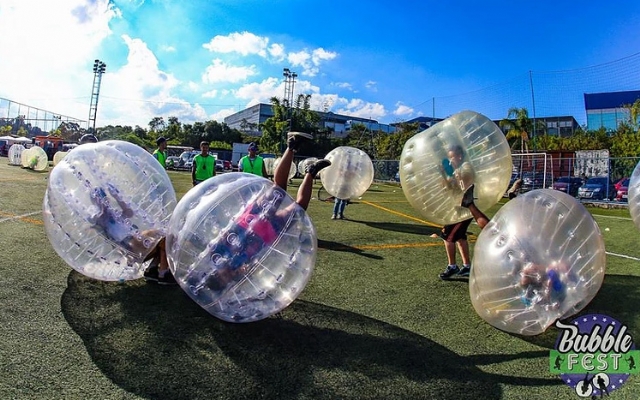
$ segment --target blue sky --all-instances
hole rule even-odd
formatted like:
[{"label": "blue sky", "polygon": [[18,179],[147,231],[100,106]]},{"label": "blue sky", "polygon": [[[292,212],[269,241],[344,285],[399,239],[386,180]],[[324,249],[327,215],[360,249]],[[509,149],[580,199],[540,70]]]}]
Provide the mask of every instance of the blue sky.
[{"label": "blue sky", "polygon": [[360,1],[144,0],[0,0],[0,97],[87,121],[93,81],[92,64],[96,57],[107,64],[99,99],[97,126],[116,124],[147,127],[153,116],[177,116],[182,123],[222,118],[273,96],[284,97],[282,70],[286,67],[299,74],[293,93],[312,94],[312,108],[379,120],[387,123],[407,120],[420,115],[431,115],[430,99],[466,93],[499,84],[532,71],[572,70],[609,62],[640,52],[640,1],[623,0],[607,3],[596,1],[474,1],[468,0],[407,2],[366,0]]}]

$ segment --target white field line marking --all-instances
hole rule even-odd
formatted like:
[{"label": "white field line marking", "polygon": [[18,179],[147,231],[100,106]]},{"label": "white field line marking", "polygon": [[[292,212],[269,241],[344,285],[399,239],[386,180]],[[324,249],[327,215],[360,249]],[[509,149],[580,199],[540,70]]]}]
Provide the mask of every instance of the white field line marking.
[{"label": "white field line marking", "polygon": [[640,258],[630,256],[616,253],[608,252],[604,252],[608,255],[616,256],[619,257],[633,260],[638,261],[640,261]]},{"label": "white field line marking", "polygon": [[633,220],[629,217],[625,217],[613,216],[604,215],[592,214],[593,217],[598,217],[614,219],[627,220]]},{"label": "white field line marking", "polygon": [[37,211],[33,212],[21,215],[0,219],[0,223],[13,220],[19,219],[32,216],[33,215],[40,214],[43,212],[41,211]]}]

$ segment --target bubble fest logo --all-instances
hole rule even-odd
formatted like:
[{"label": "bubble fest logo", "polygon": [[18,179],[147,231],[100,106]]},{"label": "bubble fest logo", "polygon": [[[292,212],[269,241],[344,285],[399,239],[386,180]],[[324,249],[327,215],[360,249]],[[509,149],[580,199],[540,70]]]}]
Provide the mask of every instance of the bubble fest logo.
[{"label": "bubble fest logo", "polygon": [[557,321],[555,325],[560,331],[555,346],[555,350],[550,350],[550,369],[553,374],[560,374],[562,380],[574,390],[578,396],[583,397],[607,396],[612,392],[620,388],[632,374],[638,373],[636,362],[640,357],[640,350],[636,350],[632,337],[628,331],[627,326],[608,316],[599,314],[582,315],[569,324]]}]

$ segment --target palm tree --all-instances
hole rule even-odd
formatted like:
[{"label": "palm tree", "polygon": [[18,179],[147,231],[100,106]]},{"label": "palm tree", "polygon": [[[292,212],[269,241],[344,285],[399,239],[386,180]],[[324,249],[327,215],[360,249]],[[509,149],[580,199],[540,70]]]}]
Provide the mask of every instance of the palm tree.
[{"label": "palm tree", "polygon": [[513,107],[508,110],[507,118],[501,120],[499,124],[502,129],[506,131],[506,137],[507,141],[513,141],[511,148],[514,149],[520,140],[522,153],[528,152],[529,132],[532,131],[533,123],[528,114],[528,109]]}]

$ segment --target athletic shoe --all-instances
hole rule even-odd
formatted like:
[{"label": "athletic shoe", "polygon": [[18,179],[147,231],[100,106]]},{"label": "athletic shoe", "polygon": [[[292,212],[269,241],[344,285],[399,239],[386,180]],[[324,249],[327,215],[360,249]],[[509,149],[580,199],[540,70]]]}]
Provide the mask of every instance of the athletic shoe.
[{"label": "athletic shoe", "polygon": [[310,174],[315,178],[316,175],[323,169],[331,165],[330,161],[326,159],[321,159],[307,166],[306,170],[307,171],[305,172]]},{"label": "athletic shoe", "polygon": [[333,220],[337,219],[337,215],[333,214],[331,218]]},{"label": "athletic shoe", "polygon": [[345,218],[343,214],[340,214],[339,217],[339,219],[344,220]]},{"label": "athletic shoe", "polygon": [[151,265],[145,270],[143,274],[144,278],[147,282],[158,282],[158,266],[156,265]]},{"label": "athletic shoe", "polygon": [[159,285],[172,286],[177,285],[177,283],[173,275],[170,271],[166,271],[163,277],[158,276],[158,283]]},{"label": "athletic shoe", "polygon": [[297,152],[304,141],[313,139],[313,135],[308,133],[300,132],[289,132],[287,135],[287,142],[288,148],[295,152]]},{"label": "athletic shoe", "polygon": [[474,185],[471,185],[465,192],[462,199],[461,206],[464,207],[468,208],[471,204],[473,204],[475,199],[474,196]]},{"label": "athletic shoe", "polygon": [[445,270],[441,273],[440,272],[439,277],[443,280],[447,280],[453,276],[454,275],[458,274],[460,270],[458,266],[456,265],[450,266],[452,265],[448,265]]},{"label": "athletic shoe", "polygon": [[464,266],[459,270],[458,275],[459,276],[464,277],[468,277],[470,274],[470,267],[468,266]]}]

